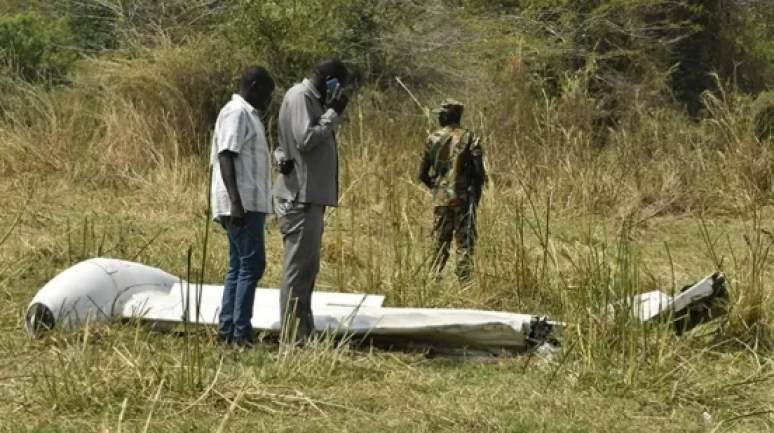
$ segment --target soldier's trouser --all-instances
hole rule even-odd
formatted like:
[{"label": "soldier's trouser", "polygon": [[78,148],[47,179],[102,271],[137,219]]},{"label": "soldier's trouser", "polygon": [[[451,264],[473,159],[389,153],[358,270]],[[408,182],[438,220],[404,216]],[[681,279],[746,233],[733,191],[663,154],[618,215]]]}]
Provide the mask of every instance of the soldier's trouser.
[{"label": "soldier's trouser", "polygon": [[435,272],[442,272],[449,258],[452,239],[456,240],[457,260],[456,274],[461,281],[468,281],[472,275],[473,269],[473,257],[475,242],[475,218],[473,219],[472,230],[467,230],[467,206],[453,207],[442,206],[434,208],[435,218],[434,225],[435,245],[433,259],[433,268]]}]

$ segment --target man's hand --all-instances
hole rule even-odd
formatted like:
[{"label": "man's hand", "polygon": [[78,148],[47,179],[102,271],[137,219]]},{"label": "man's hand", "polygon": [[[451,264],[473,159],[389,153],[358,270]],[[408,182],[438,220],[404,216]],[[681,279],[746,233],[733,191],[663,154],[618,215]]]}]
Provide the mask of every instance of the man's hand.
[{"label": "man's hand", "polygon": [[418,174],[418,178],[427,188],[432,189],[434,185],[432,179],[429,174],[430,168],[432,167],[432,163],[426,159],[423,159],[420,164]]},{"label": "man's hand", "polygon": [[343,90],[339,85],[333,93],[329,98],[326,105],[333,109],[338,115],[342,115],[349,101],[349,99]]},{"label": "man's hand", "polygon": [[235,226],[242,226],[245,212],[237,185],[235,164],[234,159],[238,156],[230,151],[222,151],[219,155],[219,162],[221,166],[221,175],[231,201],[231,219]]},{"label": "man's hand", "polygon": [[288,160],[282,159],[278,164],[278,170],[281,174],[286,175],[287,175],[292,172],[292,171],[294,167],[294,161],[292,160]]},{"label": "man's hand", "polygon": [[240,200],[236,202],[232,202],[231,207],[231,216],[230,214],[232,224],[237,227],[242,227],[244,224],[244,219],[245,213],[244,208]]}]

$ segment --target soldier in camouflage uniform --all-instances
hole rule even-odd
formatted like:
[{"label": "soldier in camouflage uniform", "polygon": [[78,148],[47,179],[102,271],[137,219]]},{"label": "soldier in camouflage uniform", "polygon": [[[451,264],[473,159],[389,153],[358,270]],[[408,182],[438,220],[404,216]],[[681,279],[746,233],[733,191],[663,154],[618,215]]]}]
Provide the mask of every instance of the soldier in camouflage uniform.
[{"label": "soldier in camouflage uniform", "polygon": [[419,172],[419,179],[432,191],[435,220],[433,231],[436,238],[432,269],[440,274],[448,260],[452,239],[456,239],[457,259],[456,273],[461,282],[466,283],[470,281],[473,269],[473,255],[476,235],[475,224],[475,210],[486,175],[483,162],[483,151],[479,137],[469,130],[461,127],[460,123],[464,108],[463,104],[450,98],[442,102],[441,107],[432,111],[437,114],[441,128],[430,135],[427,139]]}]

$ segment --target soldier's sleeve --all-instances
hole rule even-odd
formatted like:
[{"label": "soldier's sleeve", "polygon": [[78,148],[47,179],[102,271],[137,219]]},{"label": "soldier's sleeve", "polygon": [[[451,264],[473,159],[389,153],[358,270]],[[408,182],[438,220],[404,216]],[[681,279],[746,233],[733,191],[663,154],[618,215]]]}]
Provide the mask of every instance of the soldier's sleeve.
[{"label": "soldier's sleeve", "polygon": [[423,184],[429,188],[433,189],[433,183],[432,178],[430,174],[433,164],[432,150],[433,146],[432,136],[427,138],[423,152],[422,160],[419,166],[418,178]]}]

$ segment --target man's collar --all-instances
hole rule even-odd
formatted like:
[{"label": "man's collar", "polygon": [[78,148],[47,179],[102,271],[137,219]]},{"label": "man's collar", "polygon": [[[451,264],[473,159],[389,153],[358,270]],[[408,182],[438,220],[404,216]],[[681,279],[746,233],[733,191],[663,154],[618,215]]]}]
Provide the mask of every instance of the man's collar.
[{"label": "man's collar", "polygon": [[302,82],[303,85],[309,89],[309,90],[315,98],[320,99],[321,99],[321,97],[320,93],[315,87],[312,82],[308,78],[304,78]]},{"label": "man's collar", "polygon": [[238,101],[240,103],[248,110],[252,112],[253,114],[258,115],[258,110],[257,110],[239,94],[233,94],[232,96],[232,100]]}]

